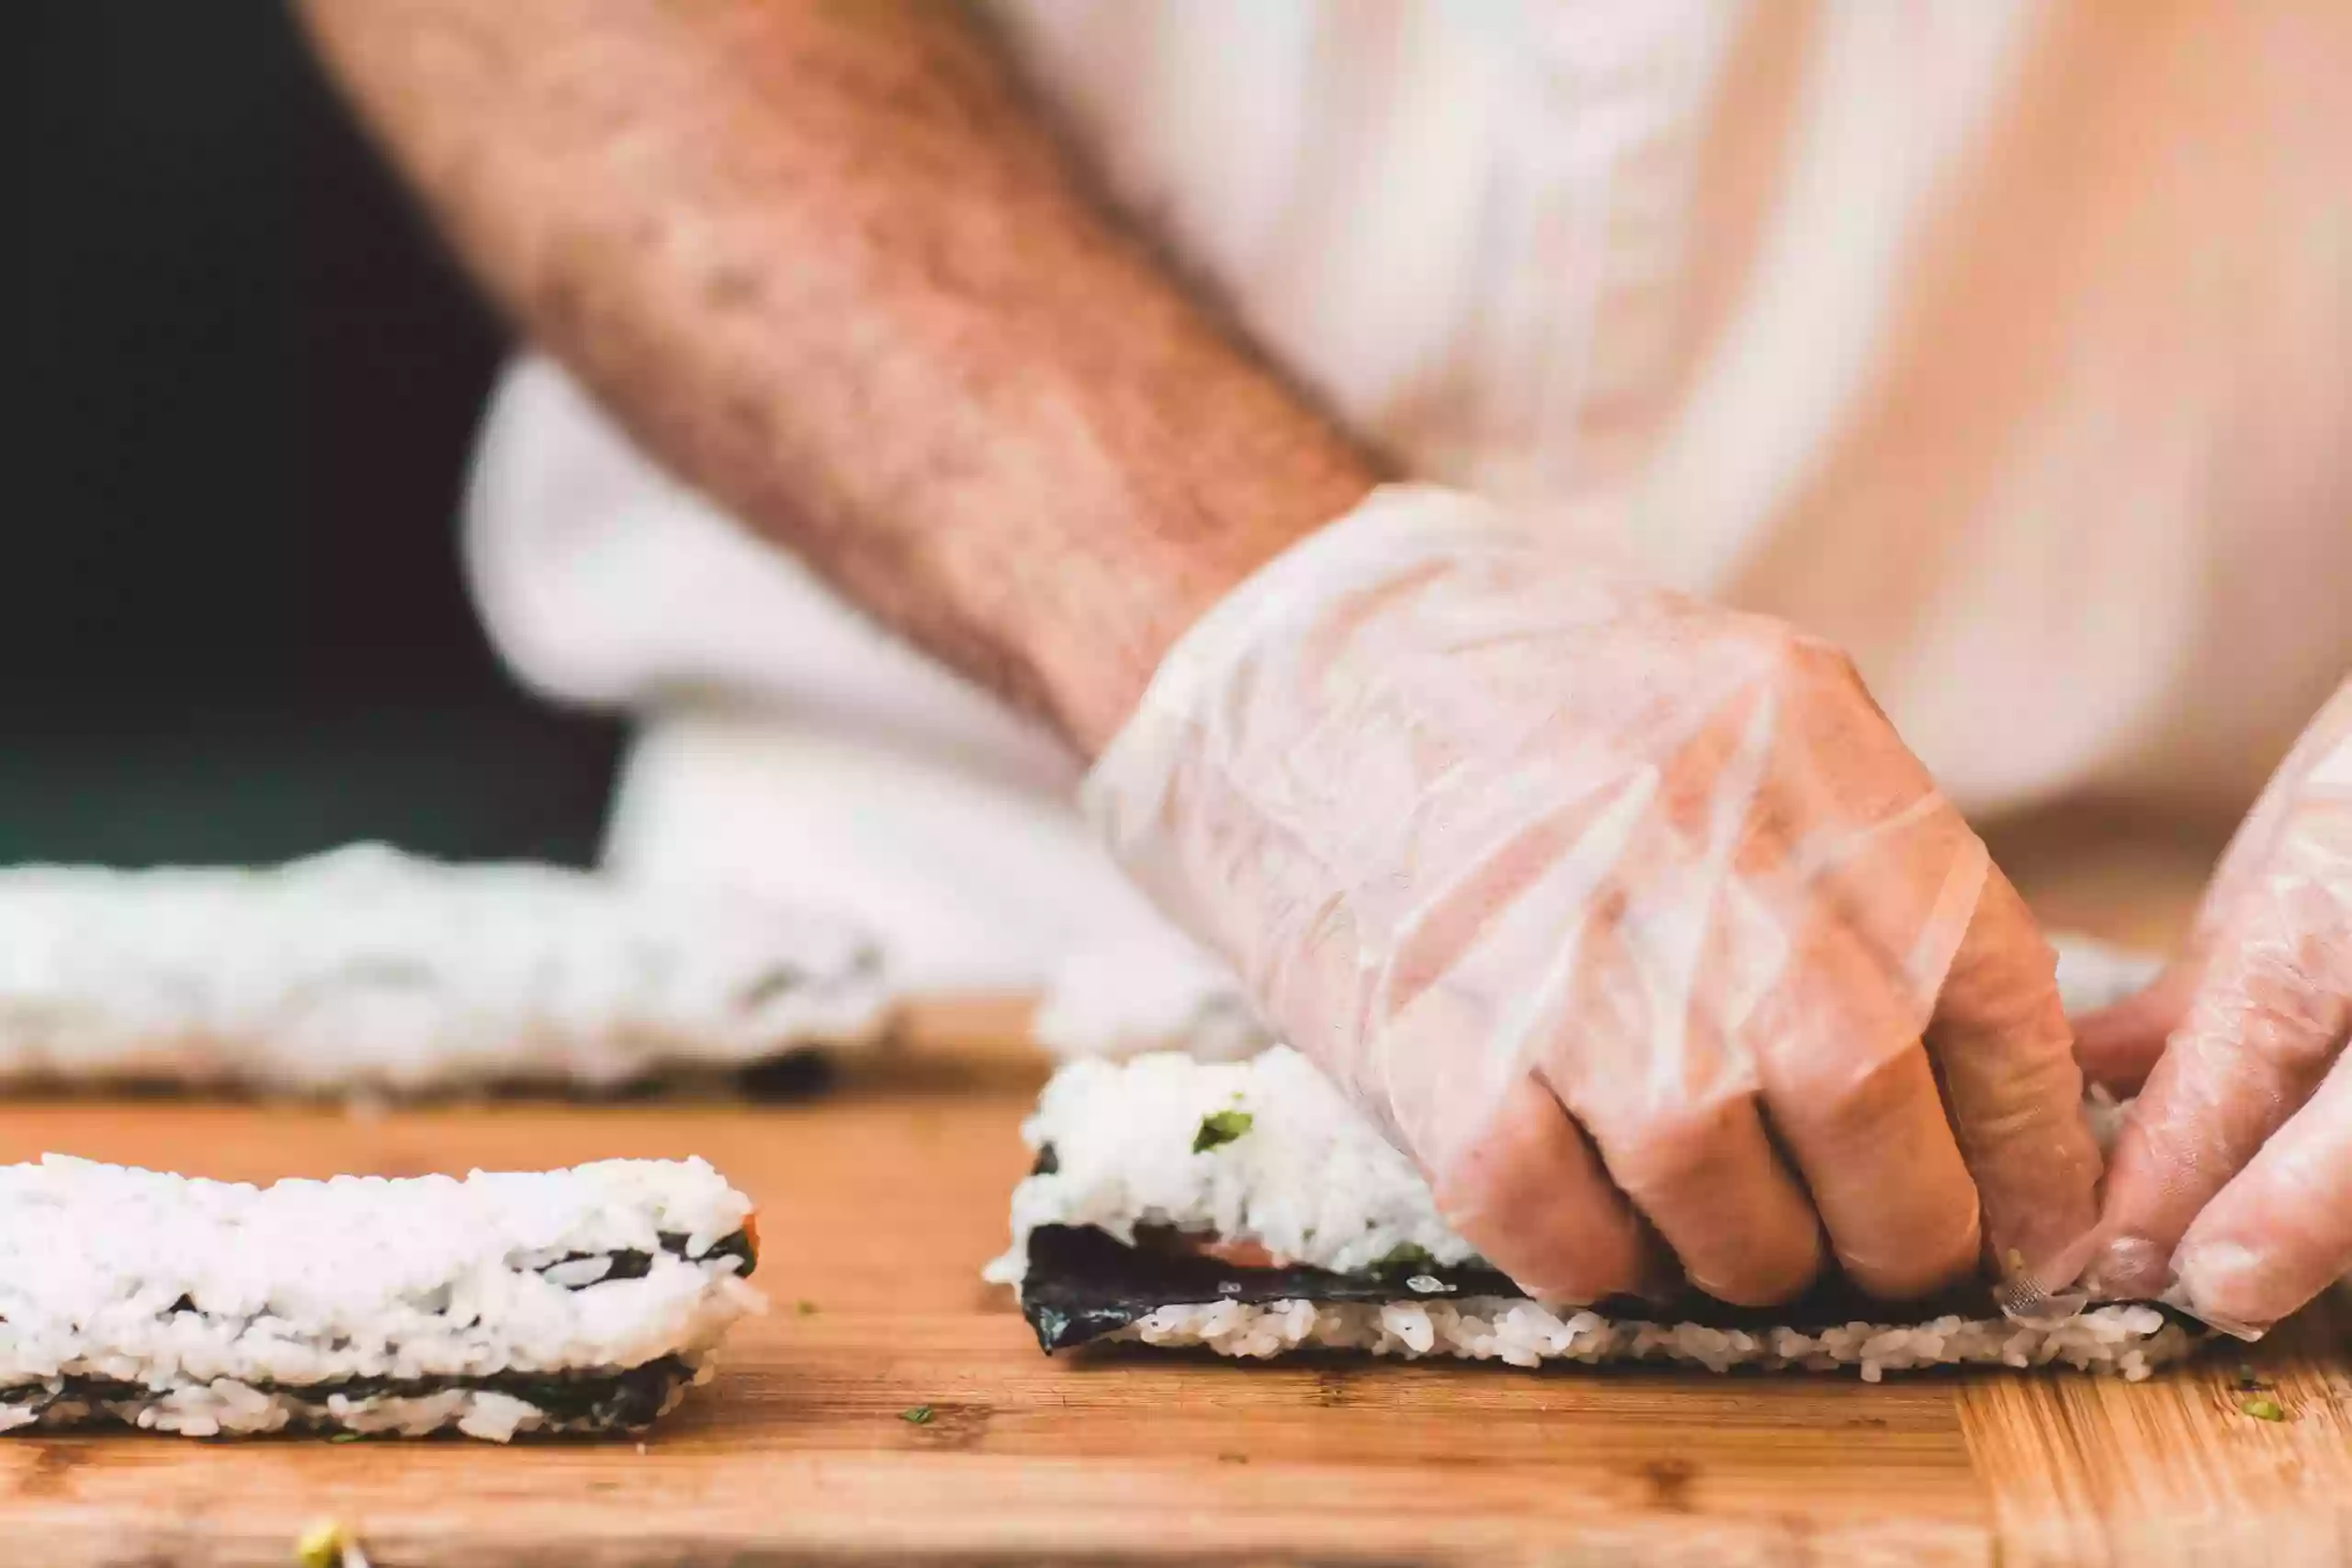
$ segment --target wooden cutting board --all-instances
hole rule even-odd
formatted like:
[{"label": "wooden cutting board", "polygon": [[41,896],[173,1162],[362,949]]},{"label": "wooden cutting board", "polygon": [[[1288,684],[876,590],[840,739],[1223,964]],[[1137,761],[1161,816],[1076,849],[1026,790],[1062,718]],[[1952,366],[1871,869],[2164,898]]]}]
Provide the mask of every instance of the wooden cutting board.
[{"label": "wooden cutting board", "polygon": [[707,1156],[758,1201],[771,1314],[741,1327],[720,1375],[649,1439],[497,1448],[463,1442],[196,1441],[136,1435],[0,1438],[0,1561],[62,1567],[284,1562],[306,1522],[348,1521],[378,1565],[1095,1562],[1986,1563],[2338,1562],[2352,1549],[2352,1374],[2335,1313],[2317,1311],[2247,1357],[2290,1417],[2273,1425],[2241,1413],[2236,1353],[2135,1387],[2075,1374],[1934,1376],[1870,1385],[1833,1378],[1389,1364],[1250,1365],[1153,1357],[1045,1359],[1006,1298],[976,1277],[1004,1235],[1005,1195],[1026,1159],[1015,1133],[1029,1085],[931,1066],[792,1107],[481,1108],[354,1117],[334,1111],[85,1102],[0,1111],[0,1158],[55,1149],[230,1178],[553,1165],[610,1156]]},{"label": "wooden cutting board", "polygon": [[[67,1568],[283,1562],[310,1521],[345,1520],[380,1567],[910,1562],[974,1564],[1110,1562],[1975,1564],[2285,1564],[2352,1561],[2352,1316],[2323,1305],[2243,1358],[2235,1349],[2138,1386],[2073,1374],[1925,1376],[1872,1385],[1819,1377],[1363,1363],[1238,1365],[1204,1358],[1043,1358],[1009,1300],[977,1277],[1004,1239],[1007,1193],[1027,1162],[1015,1131],[1038,1079],[1033,1058],[1001,1050],[1008,1022],[963,1011],[922,1032],[956,1045],[850,1081],[828,1100],[786,1107],[496,1107],[356,1117],[334,1111],[94,1102],[0,1108],[0,1160],[56,1150],[229,1178],[553,1166],[609,1156],[708,1156],[759,1203],[771,1314],[740,1328],[721,1372],[650,1439],[498,1448],[465,1442],[198,1442],[145,1436],[0,1437],[0,1562]],[[2199,859],[2162,874],[2144,853],[2075,875],[2051,857],[2026,886],[2054,923],[2156,944],[2178,931]],[[2241,1412],[2240,1361],[2269,1385],[2290,1419],[2272,1425]]]}]

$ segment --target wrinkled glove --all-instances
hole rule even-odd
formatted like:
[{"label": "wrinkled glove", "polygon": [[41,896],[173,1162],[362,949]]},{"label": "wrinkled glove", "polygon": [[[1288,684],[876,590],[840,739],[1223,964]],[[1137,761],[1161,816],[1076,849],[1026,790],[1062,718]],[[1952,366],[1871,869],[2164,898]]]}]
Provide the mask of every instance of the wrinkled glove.
[{"label": "wrinkled glove", "polygon": [[2112,1151],[2098,1252],[2083,1282],[2100,1295],[2161,1296],[2217,1327],[2254,1337],[2352,1269],[2352,1069],[2341,1065],[2352,1017],[2352,682],[2328,703],[2272,779],[2216,869],[2185,957],[2141,996],[2082,1021],[2083,1062],[2093,1077],[2124,1092],[2146,1080]]},{"label": "wrinkled glove", "polygon": [[1763,1305],[1800,1292],[1831,1251],[1859,1284],[1890,1299],[1925,1293],[1995,1256],[2041,1286],[2073,1278],[2094,1219],[2098,1167],[2046,943],[1978,839],[1935,790],[1838,651],[1779,625],[1596,572],[1482,504],[1442,490],[1390,488],[1257,572],[1184,637],[1086,784],[1086,806],[1123,863],[1177,919],[1231,960],[1259,1003],[1427,1172],[1448,1220],[1532,1294],[1561,1303],[1671,1290],[1684,1278],[1725,1301]]}]

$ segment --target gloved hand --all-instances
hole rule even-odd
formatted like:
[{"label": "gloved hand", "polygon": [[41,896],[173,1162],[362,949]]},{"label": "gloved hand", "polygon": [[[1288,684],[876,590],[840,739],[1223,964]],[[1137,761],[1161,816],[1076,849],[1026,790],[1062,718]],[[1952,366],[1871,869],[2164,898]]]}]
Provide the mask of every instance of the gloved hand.
[{"label": "gloved hand", "polygon": [[1692,1282],[1731,1303],[1768,1304],[1801,1291],[1829,1247],[1860,1284],[1891,1299],[1923,1293],[1979,1265],[1984,1244],[2045,1286],[2072,1278],[2092,1224],[2098,1168],[2047,944],[1973,833],[1935,791],[1840,653],[1786,626],[1595,572],[1476,502],[1440,490],[1391,488],[1261,570],[1184,636],[1086,784],[1086,804],[1122,862],[1174,917],[1232,960],[1263,1009],[1427,1171],[1448,1220],[1527,1290],[1563,1303]]},{"label": "gloved hand", "polygon": [[2097,1252],[2083,1283],[2104,1296],[2164,1296],[2214,1326],[2254,1337],[2352,1269],[2352,1070],[2341,1064],[2352,1016],[2352,682],[2346,683],[2307,729],[2235,836],[2210,886],[2186,956],[2141,996],[2082,1021],[2082,1060],[2093,1076],[2125,1092],[2146,1080],[2112,1151]]}]

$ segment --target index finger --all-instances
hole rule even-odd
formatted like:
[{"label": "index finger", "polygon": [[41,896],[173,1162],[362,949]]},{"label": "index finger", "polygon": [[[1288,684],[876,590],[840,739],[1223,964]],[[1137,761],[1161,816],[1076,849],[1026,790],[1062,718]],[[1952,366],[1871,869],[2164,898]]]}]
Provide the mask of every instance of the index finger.
[{"label": "index finger", "polygon": [[2317,879],[2291,874],[2267,878],[2263,894],[2240,908],[2240,923],[2216,943],[2194,1000],[2124,1123],[2112,1155],[2099,1251],[2084,1283],[2106,1295],[2155,1296],[2168,1286],[2174,1252],[2198,1214],[2312,1094],[2342,1048],[2351,1014],[2345,903]]},{"label": "index finger", "polygon": [[1977,905],[1939,994],[1924,1041],[1941,1075],[1954,1131],[1982,1201],[1986,1239],[2004,1276],[2022,1276],[2046,1291],[2065,1286],[2078,1272],[2098,1219],[2098,1148],[2082,1111],[2083,1082],[2055,983],[2055,957],[2014,886],[1989,863]]}]

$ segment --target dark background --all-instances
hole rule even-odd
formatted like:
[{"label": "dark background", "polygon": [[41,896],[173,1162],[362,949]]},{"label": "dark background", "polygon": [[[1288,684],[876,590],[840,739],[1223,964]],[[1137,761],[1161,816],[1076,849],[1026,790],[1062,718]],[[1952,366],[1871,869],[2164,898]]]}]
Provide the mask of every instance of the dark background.
[{"label": "dark background", "polygon": [[455,518],[473,424],[503,345],[500,327],[478,304],[345,115],[283,6],[268,0],[33,0],[18,8],[9,78],[13,265],[9,468],[13,496],[0,602],[0,861],[275,859],[369,835],[435,853],[590,855],[616,746],[609,725],[548,710],[509,684],[474,624],[458,571]]}]

